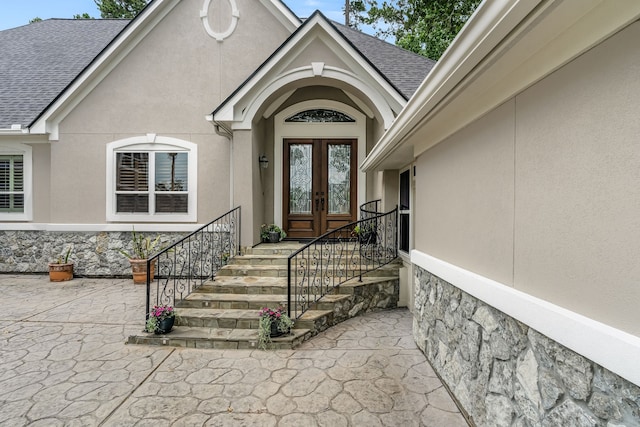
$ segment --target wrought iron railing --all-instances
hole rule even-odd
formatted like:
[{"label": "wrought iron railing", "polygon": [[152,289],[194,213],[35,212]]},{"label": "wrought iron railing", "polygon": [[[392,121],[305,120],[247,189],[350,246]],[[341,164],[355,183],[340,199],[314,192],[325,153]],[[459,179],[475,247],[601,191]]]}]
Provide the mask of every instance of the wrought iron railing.
[{"label": "wrought iron railing", "polygon": [[323,234],[292,254],[288,260],[288,314],[293,319],[298,318],[316,302],[341,284],[356,277],[362,280],[362,275],[386,265],[397,258],[397,222],[398,212],[397,208],[387,213],[378,213]]},{"label": "wrought iron railing", "polygon": [[360,219],[367,219],[373,216],[379,215],[381,212],[380,208],[381,198],[376,200],[370,201],[365,203],[360,206]]},{"label": "wrought iron railing", "polygon": [[148,319],[152,306],[166,304],[174,306],[207,281],[214,278],[217,271],[240,251],[240,206],[230,211],[166,248],[147,260],[147,281],[146,318]]}]

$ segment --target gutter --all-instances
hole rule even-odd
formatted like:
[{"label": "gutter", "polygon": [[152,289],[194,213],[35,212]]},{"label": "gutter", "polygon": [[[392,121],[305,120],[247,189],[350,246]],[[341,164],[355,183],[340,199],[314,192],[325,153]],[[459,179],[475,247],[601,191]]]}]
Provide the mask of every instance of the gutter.
[{"label": "gutter", "polygon": [[544,0],[513,0],[491,1],[485,0],[477,9],[409,101],[400,114],[374,147],[360,167],[366,172],[373,171],[380,166],[416,129],[425,117],[436,112],[438,108],[455,89],[492,50],[530,13]]}]

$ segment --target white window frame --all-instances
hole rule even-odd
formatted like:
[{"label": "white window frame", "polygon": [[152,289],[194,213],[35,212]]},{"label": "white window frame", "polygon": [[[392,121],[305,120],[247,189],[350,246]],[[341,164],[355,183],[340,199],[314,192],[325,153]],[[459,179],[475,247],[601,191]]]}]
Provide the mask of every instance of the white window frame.
[{"label": "white window frame", "polygon": [[23,157],[24,189],[24,208],[23,212],[0,212],[0,221],[33,221],[33,182],[32,177],[33,173],[32,160],[32,147],[21,143],[0,143],[0,155],[20,155]]},{"label": "white window frame", "polygon": [[[189,222],[197,222],[197,145],[193,143],[179,139],[149,134],[145,136],[129,138],[112,142],[107,144],[107,168],[106,172],[107,194],[106,204],[107,208],[106,217],[107,221],[116,222],[161,222],[166,223]],[[188,157],[188,210],[186,214],[182,213],[117,213],[116,195],[117,163],[116,159],[117,153],[128,153],[130,152],[149,153],[150,163],[149,174],[156,173],[151,167],[153,161],[152,158],[156,152],[176,152],[187,153]],[[148,204],[151,212],[155,203],[152,196]],[[150,176],[150,189],[154,178]],[[150,194],[155,194],[154,190],[150,190]]]},{"label": "white window frame", "polygon": [[[414,190],[415,181],[414,170],[414,164],[411,164],[399,170],[398,177],[398,247],[400,244],[400,219],[402,214],[409,215],[409,227],[408,234],[409,232],[408,250],[406,251],[399,249],[399,253],[403,256],[408,258],[413,248],[413,232]],[[401,210],[401,205],[400,201],[401,195],[401,177],[404,172],[409,172],[409,210]]]}]

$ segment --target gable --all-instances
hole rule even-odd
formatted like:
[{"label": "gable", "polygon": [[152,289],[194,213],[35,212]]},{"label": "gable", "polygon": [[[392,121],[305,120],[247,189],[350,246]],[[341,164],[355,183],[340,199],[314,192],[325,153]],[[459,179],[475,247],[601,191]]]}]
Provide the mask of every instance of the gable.
[{"label": "gable", "polygon": [[283,102],[296,88],[311,85],[321,85],[341,87],[360,99],[369,103],[368,108],[379,110],[386,128],[405,105],[406,97],[348,40],[320,12],[316,12],[266,61],[229,97],[213,112],[211,119],[227,128],[242,129],[250,129],[252,121],[268,99],[276,104],[269,107],[270,112],[278,108],[277,104]]},{"label": "gable", "polygon": [[[195,26],[202,28],[201,14],[202,2],[194,0],[154,0],[114,39],[107,46],[98,56],[80,69],[81,75],[69,76],[64,87],[56,89],[57,95],[53,103],[47,106],[36,115],[36,119],[30,126],[30,133],[49,134],[50,139],[54,140],[58,138],[58,126],[61,120],[75,108],[82,99],[90,94],[99,82],[103,79],[150,33],[179,4],[186,4],[195,8],[197,13]],[[271,19],[260,21],[254,24],[264,26],[266,22],[274,23],[288,35],[299,25],[299,21],[291,11],[278,0],[258,0]],[[245,14],[245,21],[250,22],[252,10],[256,5],[256,0],[235,0],[240,6],[241,14]],[[102,20],[90,20],[88,26]],[[243,46],[252,46],[245,42]],[[179,29],[177,35],[183,30]],[[240,25],[244,20],[240,19]],[[70,42],[69,47],[74,45]]]}]

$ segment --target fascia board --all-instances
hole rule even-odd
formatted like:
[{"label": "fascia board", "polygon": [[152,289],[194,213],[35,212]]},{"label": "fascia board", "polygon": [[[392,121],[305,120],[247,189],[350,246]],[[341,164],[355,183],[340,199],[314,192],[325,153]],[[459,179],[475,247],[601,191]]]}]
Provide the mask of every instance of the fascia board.
[{"label": "fascia board", "polygon": [[278,19],[280,23],[284,25],[289,31],[293,32],[302,24],[300,19],[280,0],[261,0],[264,6]]},{"label": "fascia board", "polygon": [[53,102],[37,120],[30,126],[30,133],[41,134],[49,133],[52,140],[56,140],[58,136],[58,124],[109,74],[166,15],[178,4],[180,0],[154,0],[143,11],[144,15],[137,18],[118,35],[115,41],[102,52],[97,59],[92,62],[65,90],[59,98]]}]

